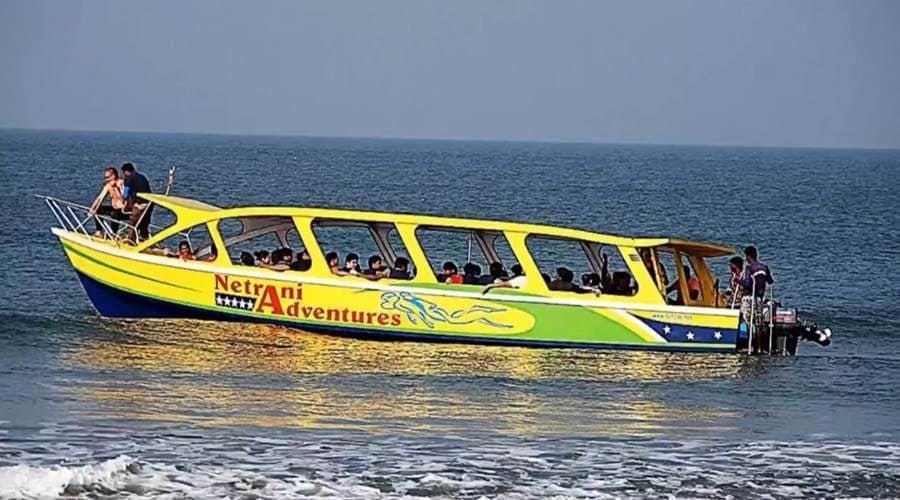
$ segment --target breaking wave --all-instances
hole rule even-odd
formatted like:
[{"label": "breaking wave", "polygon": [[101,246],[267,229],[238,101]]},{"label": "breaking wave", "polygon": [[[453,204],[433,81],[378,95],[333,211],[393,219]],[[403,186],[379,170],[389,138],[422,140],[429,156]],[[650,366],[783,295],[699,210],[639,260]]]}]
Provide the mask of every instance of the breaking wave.
[{"label": "breaking wave", "polygon": [[381,439],[295,441],[291,439],[248,437],[212,442],[174,436],[142,443],[144,460],[126,455],[83,465],[19,465],[0,467],[0,497],[27,498],[126,496],[133,498],[294,498],[312,495],[339,498],[611,498],[634,497],[720,498],[749,496],[789,499],[796,496],[877,498],[894,496],[900,489],[900,445],[891,443],[847,444],[835,442],[765,442],[747,443],[574,440],[492,440],[488,442],[459,438],[437,440]]}]

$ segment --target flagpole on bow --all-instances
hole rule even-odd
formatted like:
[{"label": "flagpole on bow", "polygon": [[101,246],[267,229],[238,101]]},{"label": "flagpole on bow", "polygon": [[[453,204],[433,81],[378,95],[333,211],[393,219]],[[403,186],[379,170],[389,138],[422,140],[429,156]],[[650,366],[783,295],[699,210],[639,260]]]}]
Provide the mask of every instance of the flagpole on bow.
[{"label": "flagpole on bow", "polygon": [[165,195],[169,195],[169,194],[174,186],[175,178],[176,166],[173,165],[168,171],[168,175],[165,193]]}]

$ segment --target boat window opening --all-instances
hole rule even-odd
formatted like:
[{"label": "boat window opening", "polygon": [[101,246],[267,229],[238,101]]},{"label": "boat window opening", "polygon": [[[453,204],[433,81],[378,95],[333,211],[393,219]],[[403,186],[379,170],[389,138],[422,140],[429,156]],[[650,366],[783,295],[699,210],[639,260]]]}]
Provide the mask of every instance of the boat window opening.
[{"label": "boat window opening", "polygon": [[408,270],[409,278],[412,279],[416,274],[416,270],[408,251],[398,231],[392,227],[388,233],[387,241],[395,256],[395,260],[399,258],[405,259],[408,263]]},{"label": "boat window opening", "polygon": [[[633,278],[618,247],[579,240],[539,235],[529,235],[526,239],[526,245],[550,290],[583,292],[587,290],[601,289],[603,294],[629,296],[637,293],[637,283]],[[604,270],[603,261],[605,257],[607,264]]]},{"label": "boat window opening", "polygon": [[219,220],[217,228],[224,243],[232,264],[260,267],[276,271],[305,271],[310,268],[312,260],[306,251],[305,245],[297,232],[292,218],[284,216],[250,216],[237,218],[227,218]]},{"label": "boat window opening", "polygon": [[686,279],[688,295],[688,303],[692,305],[699,305],[704,301],[703,288],[692,258],[684,253],[680,253],[680,257],[682,264],[682,269]]},{"label": "boat window opening", "polygon": [[657,253],[663,278],[664,290],[664,295],[667,303],[672,305],[683,304],[684,302],[679,279],[680,274],[673,249],[666,247],[657,247]]},{"label": "boat window opening", "polygon": [[496,237],[492,238],[492,242],[493,249],[499,258],[501,262],[507,270],[517,263],[517,258],[511,248],[507,239],[503,233],[495,233]]},{"label": "boat window opening", "polygon": [[[364,222],[348,220],[326,219],[317,219],[312,223],[312,228],[321,249],[326,255],[337,253],[339,271],[352,274],[360,274],[371,277],[407,280],[415,277],[415,271],[409,259],[409,253],[398,234],[394,224],[386,222]],[[395,268],[396,260],[401,257],[407,261],[405,272]],[[348,258],[355,255],[357,261],[354,268]]]},{"label": "boat window opening", "polygon": [[[149,235],[148,239],[152,239],[156,235],[168,229],[177,222],[177,217],[175,213],[169,209],[160,205],[150,203],[151,208],[144,217],[150,217],[150,223],[148,227]],[[124,220],[118,226],[118,233],[119,237],[129,238],[133,237],[131,229],[127,224],[129,219]]]},{"label": "boat window opening", "polygon": [[287,247],[295,250],[295,254],[298,251],[303,252],[306,248],[303,242],[296,228],[297,227],[292,227],[284,233],[285,242]]},{"label": "boat window opening", "polygon": [[154,245],[144,250],[144,253],[180,258],[186,260],[213,261],[217,254],[214,250],[213,242],[206,223],[202,223],[168,237]]},{"label": "boat window opening", "polygon": [[[509,256],[513,255],[506,237],[502,232],[440,227],[419,227],[416,231],[416,236],[430,266],[434,271],[438,282],[471,285],[486,285],[498,278],[504,279],[512,275],[510,269],[516,262],[514,257],[505,258],[496,249],[505,249]],[[445,271],[444,266],[449,263],[453,265]]]}]

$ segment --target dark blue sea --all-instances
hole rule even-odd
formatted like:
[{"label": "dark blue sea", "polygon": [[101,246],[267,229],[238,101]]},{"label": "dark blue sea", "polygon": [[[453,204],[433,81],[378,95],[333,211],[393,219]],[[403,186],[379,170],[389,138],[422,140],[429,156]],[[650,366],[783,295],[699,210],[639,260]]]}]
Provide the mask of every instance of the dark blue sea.
[{"label": "dark blue sea", "polygon": [[[573,498],[668,497],[689,498],[900,497],[900,169],[900,151],[429,141],[21,131],[0,132],[0,498],[155,498]],[[754,243],[773,270],[780,299],[811,313],[835,331],[833,346],[803,345],[797,358],[747,358],[735,356],[561,350],[371,342],[333,338],[270,326],[184,321],[113,321],[97,318],[49,228],[55,220],[34,194],[43,193],[88,204],[98,190],[103,166],[131,161],[159,187],[169,166],[179,166],[175,193],[220,205],[263,204],[330,206],[549,223],[624,234],[668,234],[742,246]]]}]

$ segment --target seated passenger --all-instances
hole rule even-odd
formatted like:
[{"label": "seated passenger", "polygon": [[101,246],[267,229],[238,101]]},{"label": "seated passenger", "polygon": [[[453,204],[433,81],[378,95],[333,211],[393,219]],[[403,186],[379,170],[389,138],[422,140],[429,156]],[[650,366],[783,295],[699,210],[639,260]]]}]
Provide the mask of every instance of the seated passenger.
[{"label": "seated passenger", "polygon": [[687,280],[688,290],[690,299],[694,301],[701,299],[702,287],[701,282],[697,276],[691,275],[691,271],[689,266],[685,265],[683,268],[685,276]]},{"label": "seated passenger", "polygon": [[574,274],[569,268],[561,267],[557,269],[557,278],[551,281],[548,285],[548,289],[555,291],[569,291],[577,293],[594,293],[599,295],[599,291],[595,291],[577,286],[574,282]]},{"label": "seated passenger", "polygon": [[407,258],[401,257],[397,257],[394,263],[393,267],[390,271],[388,277],[392,279],[399,279],[406,280],[410,279],[409,266],[409,262]]},{"label": "seated passenger", "polygon": [[285,271],[289,269],[291,264],[293,261],[293,253],[291,249],[287,248],[281,248],[272,252],[270,256],[270,262],[265,262],[257,259],[257,266],[277,271]]},{"label": "seated passenger", "polygon": [[359,263],[359,256],[355,253],[351,253],[353,252],[347,254],[344,267],[340,270],[346,274],[358,276],[358,275],[362,274]]},{"label": "seated passenger", "polygon": [[576,287],[573,282],[574,278],[573,272],[567,268],[563,267],[559,267],[556,271],[556,278],[549,283],[549,289],[555,291],[574,291]]},{"label": "seated passenger", "polygon": [[463,284],[463,277],[458,274],[458,268],[452,261],[448,261],[443,264],[442,268],[442,272],[439,277],[439,281],[443,283],[452,284]]},{"label": "seated passenger", "polygon": [[340,268],[339,260],[339,256],[337,252],[330,252],[325,255],[325,259],[328,266],[331,272],[336,275],[341,276],[345,276],[349,274],[345,272]]},{"label": "seated passenger", "polygon": [[384,264],[380,255],[371,255],[368,260],[368,268],[363,272],[363,276],[380,278],[388,275],[389,271]]},{"label": "seated passenger", "polygon": [[[690,266],[686,265],[683,265],[682,269],[686,281],[690,299],[693,300],[697,300],[700,298],[701,290],[701,286],[699,281],[696,277],[692,277],[691,274]],[[675,305],[684,305],[685,303],[681,288],[681,283],[680,279],[676,279],[673,283],[669,285],[666,289],[667,294],[673,291],[677,294],[674,300],[669,299],[669,302]]]},{"label": "seated passenger", "polygon": [[546,285],[549,287],[549,286],[551,282],[551,278],[549,275],[549,274],[543,272],[542,271],[541,276]]},{"label": "seated passenger", "polygon": [[175,257],[179,258],[183,260],[194,260],[195,258],[192,250],[188,241],[184,240],[179,243],[177,252],[173,252],[168,249],[165,249],[165,255],[169,257]]},{"label": "seated passenger", "polygon": [[240,253],[240,258],[239,260],[241,265],[246,266],[255,266],[256,262],[253,255],[248,252],[244,251]]},{"label": "seated passenger", "polygon": [[481,284],[488,284],[506,280],[509,276],[503,266],[500,262],[494,262],[490,264],[490,275],[488,276],[482,277],[482,280]]},{"label": "seated passenger", "polygon": [[290,270],[297,271],[308,271],[311,266],[311,258],[308,252],[304,249],[296,255],[296,259],[289,265]]},{"label": "seated passenger", "polygon": [[511,273],[512,273],[513,277],[521,275],[524,275],[523,267],[518,263],[513,265],[510,269]]},{"label": "seated passenger", "polygon": [[601,279],[599,273],[590,273],[582,275],[582,288],[592,291],[598,294],[602,293]]},{"label": "seated passenger", "polygon": [[[504,279],[499,279],[491,283],[486,285],[482,291],[482,294],[487,294],[491,289],[498,288],[509,288],[520,289],[525,287],[527,283],[527,280],[525,275],[521,273],[515,274],[512,278]],[[521,267],[518,268],[521,272]]]},{"label": "seated passenger", "polygon": [[462,279],[463,284],[473,285],[474,284],[480,284],[479,277],[480,279],[481,270],[480,266],[471,262],[464,264],[463,271],[463,275]]},{"label": "seated passenger", "polygon": [[261,265],[264,264],[272,264],[271,260],[270,255],[268,251],[262,250],[263,251],[258,251],[253,254],[255,258],[257,263]]},{"label": "seated passenger", "polygon": [[618,271],[613,273],[611,284],[607,293],[609,294],[626,296],[633,295],[634,290],[631,285],[632,278],[629,272],[623,271]]}]

